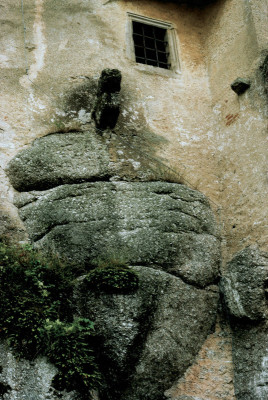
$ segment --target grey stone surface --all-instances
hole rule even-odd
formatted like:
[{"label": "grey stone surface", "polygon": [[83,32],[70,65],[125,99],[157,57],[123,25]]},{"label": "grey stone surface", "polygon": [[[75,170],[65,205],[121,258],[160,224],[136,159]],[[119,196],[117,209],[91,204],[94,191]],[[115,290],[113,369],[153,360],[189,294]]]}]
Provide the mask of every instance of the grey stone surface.
[{"label": "grey stone surface", "polygon": [[237,400],[266,400],[268,397],[268,326],[267,321],[257,324],[233,321],[232,325],[233,331],[233,341],[232,339],[233,348],[234,380],[235,394]]},{"label": "grey stone surface", "polygon": [[238,318],[247,318],[254,321],[267,317],[267,302],[266,293],[268,278],[268,254],[260,251],[255,247],[249,247],[236,254],[227,267],[227,272],[225,273],[221,282],[221,286],[224,296],[226,304],[231,315]]},{"label": "grey stone surface", "polygon": [[136,293],[125,295],[112,295],[101,293],[93,293],[86,290],[81,282],[77,289],[76,296],[77,313],[95,321],[95,329],[100,338],[100,363],[105,379],[105,385],[100,394],[100,400],[162,400],[164,396],[164,391],[169,388],[175,379],[182,375],[194,359],[205,339],[213,327],[215,320],[218,298],[217,286],[211,286],[205,289],[199,289],[184,283],[181,279],[162,271],[137,266],[132,268],[139,274],[139,288]]},{"label": "grey stone surface", "polygon": [[[96,258],[124,258],[140,275],[140,286],[136,293],[125,295],[92,294],[80,283],[77,288],[75,298],[77,314],[94,319],[99,341],[99,361],[105,379],[99,400],[164,400],[164,391],[172,385],[173,381],[182,375],[192,362],[213,326],[217,309],[218,295],[217,288],[213,284],[217,281],[220,256],[218,234],[215,221],[208,202],[204,195],[181,184],[161,182],[110,182],[114,167],[110,162],[109,152],[102,138],[92,132],[76,133],[54,134],[35,141],[32,147],[18,154],[9,165],[9,177],[15,188],[22,192],[17,195],[16,202],[21,218],[34,245],[84,265],[91,264]],[[39,400],[54,400],[54,394],[43,393]],[[29,375],[39,376],[34,363]],[[32,384],[31,378],[26,384],[27,390]],[[16,400],[8,396],[5,400]]]},{"label": "grey stone surface", "polygon": [[268,313],[267,293],[268,281],[268,254],[259,250],[256,246],[248,247],[236,254],[228,265],[228,270],[223,278],[220,286],[224,295],[224,300],[231,317],[230,320],[233,333],[232,344],[232,348],[234,368],[234,382],[235,392],[237,400],[263,400],[268,398],[268,323],[267,319]]},{"label": "grey stone surface", "polygon": [[12,185],[19,191],[38,190],[42,190],[63,184],[82,182],[95,179],[97,176],[100,181],[108,174],[109,156],[109,152],[103,140],[92,132],[88,131],[84,132],[55,133],[41,138],[34,141],[32,146],[20,152],[9,164],[7,172]]},{"label": "grey stone surface", "polygon": [[17,205],[20,209],[20,216],[24,222],[31,239],[39,246],[49,249],[75,261],[85,264],[97,258],[115,254],[119,254],[125,258],[133,265],[145,265],[164,270],[178,276],[182,277],[185,281],[202,287],[214,282],[218,275],[219,259],[219,245],[216,235],[216,227],[212,212],[206,199],[201,193],[190,189],[183,185],[159,182],[142,183],[110,182],[96,182],[61,186],[44,192],[33,192],[21,195],[17,200]]},{"label": "grey stone surface", "polygon": [[86,131],[82,132],[53,133],[35,140],[32,145],[18,153],[8,164],[6,172],[13,187],[20,192],[25,192],[31,190],[42,190],[47,189],[65,184],[78,183],[89,181],[115,180],[134,181],[177,181],[178,176],[173,175],[169,169],[155,158],[151,158],[147,151],[143,152],[145,147],[152,146],[147,143],[149,138],[133,142],[114,135],[110,136],[108,132],[102,135],[93,126]]},{"label": "grey stone surface", "polygon": [[52,380],[58,370],[44,358],[40,357],[33,361],[19,360],[14,356],[4,343],[0,343],[0,366],[2,367],[0,375],[0,384],[8,385],[11,388],[0,398],[4,400],[57,400],[60,398],[63,400],[74,400],[77,398],[74,392],[60,392],[56,393],[53,389],[51,385]]}]

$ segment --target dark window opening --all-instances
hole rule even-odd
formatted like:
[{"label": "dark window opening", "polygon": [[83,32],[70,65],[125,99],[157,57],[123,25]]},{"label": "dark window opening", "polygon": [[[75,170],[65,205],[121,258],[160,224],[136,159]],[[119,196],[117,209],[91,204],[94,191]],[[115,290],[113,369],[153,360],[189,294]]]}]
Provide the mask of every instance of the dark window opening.
[{"label": "dark window opening", "polygon": [[133,25],[133,36],[136,62],[140,63],[154,66],[167,69],[170,69],[168,48],[167,35],[167,30],[163,28],[158,27],[137,22],[138,21],[132,21]]}]

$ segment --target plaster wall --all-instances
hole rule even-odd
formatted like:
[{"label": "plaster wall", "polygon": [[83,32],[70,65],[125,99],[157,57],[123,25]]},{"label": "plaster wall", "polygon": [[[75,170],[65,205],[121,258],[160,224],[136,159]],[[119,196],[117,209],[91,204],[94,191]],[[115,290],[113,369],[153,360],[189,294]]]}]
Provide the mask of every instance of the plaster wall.
[{"label": "plaster wall", "polygon": [[[252,243],[256,243],[264,249],[267,243],[267,114],[267,95],[264,90],[260,67],[267,49],[268,29],[268,16],[267,1],[239,1],[227,0],[217,2],[206,11],[205,24],[208,28],[206,32],[205,44],[211,96],[211,106],[215,119],[213,131],[217,150],[217,167],[220,184],[218,200],[222,207],[222,226],[224,234],[223,257],[228,260],[237,251]],[[239,96],[230,89],[230,85],[237,77],[248,78],[251,82],[251,88],[243,94]]]}]

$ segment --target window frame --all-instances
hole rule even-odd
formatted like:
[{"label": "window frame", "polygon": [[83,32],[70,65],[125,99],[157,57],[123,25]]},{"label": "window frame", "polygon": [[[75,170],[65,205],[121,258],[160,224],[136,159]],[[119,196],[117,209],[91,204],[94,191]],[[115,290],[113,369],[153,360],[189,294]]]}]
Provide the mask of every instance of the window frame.
[{"label": "window frame", "polygon": [[[163,75],[172,76],[180,75],[181,71],[179,59],[178,44],[176,32],[173,24],[165,21],[162,21],[128,12],[127,37],[127,56],[130,60],[134,62],[136,69],[150,73],[155,73]],[[166,30],[167,39],[168,43],[168,48],[170,68],[168,69],[163,68],[146,64],[136,62],[135,50],[133,36],[133,21],[143,24],[151,25],[152,26],[161,28]]]}]

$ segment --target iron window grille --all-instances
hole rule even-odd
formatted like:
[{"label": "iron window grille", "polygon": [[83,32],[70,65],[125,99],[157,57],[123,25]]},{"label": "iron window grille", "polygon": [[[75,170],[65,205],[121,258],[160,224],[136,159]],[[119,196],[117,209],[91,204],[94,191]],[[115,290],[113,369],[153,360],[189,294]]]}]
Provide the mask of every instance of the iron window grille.
[{"label": "iron window grille", "polygon": [[172,67],[169,61],[169,54],[168,47],[167,30],[163,28],[156,26],[142,23],[133,20],[132,23],[133,33],[133,37],[135,53],[136,62],[138,63],[155,66],[160,68],[169,69]]}]

